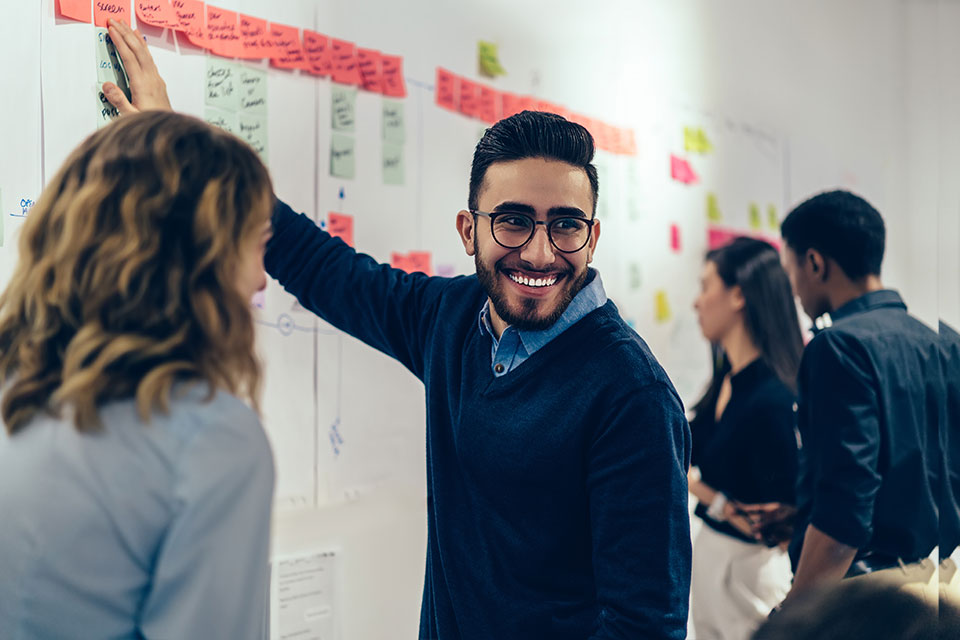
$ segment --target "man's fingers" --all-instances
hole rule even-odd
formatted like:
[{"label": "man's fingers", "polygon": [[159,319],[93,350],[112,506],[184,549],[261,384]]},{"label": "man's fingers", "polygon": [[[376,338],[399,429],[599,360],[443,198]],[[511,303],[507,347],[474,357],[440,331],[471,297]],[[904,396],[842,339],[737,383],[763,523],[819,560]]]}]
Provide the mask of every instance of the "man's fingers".
[{"label": "man's fingers", "polygon": [[131,104],[121,89],[115,84],[111,82],[105,82],[102,86],[102,90],[104,95],[111,104],[119,110],[120,114],[125,115],[138,112],[139,110]]},{"label": "man's fingers", "polygon": [[111,20],[108,28],[108,32],[120,58],[128,74],[137,74],[141,66],[136,55],[127,42],[122,29],[130,29],[123,23]]}]

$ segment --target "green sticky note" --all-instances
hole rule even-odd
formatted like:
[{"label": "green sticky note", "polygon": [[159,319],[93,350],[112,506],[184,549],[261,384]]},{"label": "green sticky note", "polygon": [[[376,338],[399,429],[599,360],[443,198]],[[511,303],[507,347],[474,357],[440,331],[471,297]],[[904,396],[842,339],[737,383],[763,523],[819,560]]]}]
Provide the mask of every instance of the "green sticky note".
[{"label": "green sticky note", "polygon": [[768,222],[770,229],[774,230],[778,230],[780,225],[779,217],[778,213],[777,208],[774,204],[768,204],[767,210]]},{"label": "green sticky note", "polygon": [[267,118],[264,116],[252,115],[245,113],[239,113],[237,121],[238,126],[237,135],[246,142],[258,153],[263,163],[267,165],[268,155]]},{"label": "green sticky note", "polygon": [[102,90],[96,90],[97,98],[97,129],[101,128],[112,122],[115,118],[119,117],[119,110],[109,102]]},{"label": "green sticky note", "polygon": [[108,81],[116,83],[130,98],[129,86],[122,62],[106,28],[95,28],[94,32],[95,38],[95,47],[98,79],[101,83]]},{"label": "green sticky note", "polygon": [[357,94],[357,89],[337,85],[333,85],[332,89],[331,110],[332,127],[334,131],[351,132],[355,131],[355,110]]},{"label": "green sticky note", "polygon": [[239,129],[238,117],[236,113],[212,107],[206,107],[204,113],[204,120],[209,123],[235,135],[238,133]]},{"label": "green sticky note", "polygon": [[749,223],[752,229],[762,229],[762,222],[760,210],[759,206],[755,203],[750,203],[749,208]]},{"label": "green sticky note", "polygon": [[330,172],[332,176],[354,179],[355,174],[355,142],[352,136],[337,133],[333,133],[331,139],[331,149]]},{"label": "green sticky note", "polygon": [[502,66],[499,60],[498,45],[488,42],[482,41],[478,41],[478,58],[480,74],[489,77],[495,77],[506,74],[505,70]]},{"label": "green sticky note", "polygon": [[385,142],[383,144],[383,178],[384,184],[391,185],[403,185],[405,178],[405,168],[404,149],[403,145]]},{"label": "green sticky note", "polygon": [[707,193],[707,219],[711,222],[722,222],[723,217],[718,205],[716,195],[712,193]]},{"label": "green sticky note", "polygon": [[384,99],[382,109],[382,136],[384,141],[400,144],[405,141],[405,126],[404,105],[400,101]]},{"label": "green sticky note", "polygon": [[632,290],[637,290],[641,288],[643,280],[641,268],[638,263],[631,263],[629,269],[629,288]]},{"label": "green sticky note", "polygon": [[684,127],[684,147],[686,151],[699,153],[703,154],[708,153],[714,149],[705,132],[702,128]]},{"label": "green sticky note", "polygon": [[208,56],[207,61],[205,83],[205,105],[232,112],[239,110],[240,93],[237,87],[238,73],[236,64],[215,56]]},{"label": "green sticky note", "polygon": [[267,114],[267,73],[257,69],[252,69],[241,65],[238,69],[237,76],[237,83],[239,94],[239,108],[242,112],[262,116]]}]

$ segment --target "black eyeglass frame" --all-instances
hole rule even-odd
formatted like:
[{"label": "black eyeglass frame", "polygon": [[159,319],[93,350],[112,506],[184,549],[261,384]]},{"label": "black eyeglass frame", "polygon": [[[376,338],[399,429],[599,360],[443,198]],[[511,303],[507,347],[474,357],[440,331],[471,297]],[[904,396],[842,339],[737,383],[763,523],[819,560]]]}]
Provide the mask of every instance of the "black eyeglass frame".
[{"label": "black eyeglass frame", "polygon": [[[518,249],[530,242],[536,232],[537,225],[544,225],[549,241],[557,251],[567,254],[577,253],[586,247],[591,237],[593,224],[597,222],[595,218],[585,218],[577,216],[566,216],[555,218],[549,221],[539,221],[526,212],[510,211],[485,212],[477,210],[467,210],[474,216],[483,216],[490,219],[491,229],[491,234],[496,243],[506,249]],[[534,222],[529,235],[521,244],[514,246],[509,246],[498,240],[493,230],[493,226],[497,217],[506,215],[522,216]],[[555,224],[565,220],[576,220],[587,224],[588,232],[582,245],[577,250],[562,250],[553,239],[551,227]]]}]

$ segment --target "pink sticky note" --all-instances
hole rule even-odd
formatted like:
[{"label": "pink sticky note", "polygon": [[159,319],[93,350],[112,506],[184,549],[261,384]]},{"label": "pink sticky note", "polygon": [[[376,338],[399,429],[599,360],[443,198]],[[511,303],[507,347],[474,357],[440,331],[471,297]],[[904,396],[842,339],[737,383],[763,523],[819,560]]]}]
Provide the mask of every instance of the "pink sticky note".
[{"label": "pink sticky note", "polygon": [[479,109],[480,105],[479,96],[479,84],[461,77],[459,83],[460,87],[459,96],[459,112],[470,117],[479,117]]},{"label": "pink sticky note", "polygon": [[176,13],[173,7],[168,0],[134,0],[134,7],[136,16],[138,21],[143,23],[162,28],[175,28],[179,27],[179,21]]},{"label": "pink sticky note", "polygon": [[207,5],[207,23],[206,21],[209,48],[211,52],[224,57],[237,57],[241,52],[241,47],[237,12],[225,10],[215,6]]},{"label": "pink sticky note", "polygon": [[737,238],[742,237],[749,237],[765,241],[772,245],[779,251],[781,248],[781,238],[759,233],[751,233],[734,229],[710,225],[708,228],[708,249],[713,250],[725,246]]},{"label": "pink sticky note", "polygon": [[676,224],[671,224],[670,229],[670,246],[672,251],[676,252],[680,252],[682,248],[681,245],[681,235],[679,226]]},{"label": "pink sticky note", "polygon": [[300,33],[298,27],[273,23],[269,23],[269,36],[274,40],[279,55],[270,56],[270,65],[282,69],[302,69],[306,70],[310,69],[303,52]]},{"label": "pink sticky note", "polygon": [[356,48],[353,42],[333,38],[331,41],[331,46],[333,61],[333,73],[332,77],[333,81],[343,84],[350,85],[359,85],[361,81],[356,53]]},{"label": "pink sticky note", "polygon": [[518,113],[522,110],[522,101],[518,95],[507,92],[501,92],[502,112],[502,117],[505,118],[509,117]]},{"label": "pink sticky note", "polygon": [[410,270],[410,263],[406,254],[395,252],[391,252],[391,265],[393,268],[409,272]]},{"label": "pink sticky note", "polygon": [[353,216],[333,212],[329,212],[327,230],[330,235],[341,239],[350,246],[354,246],[354,220]]},{"label": "pink sticky note", "polygon": [[361,88],[375,93],[383,93],[381,63],[381,53],[375,49],[357,48],[358,67],[361,79]]},{"label": "pink sticky note", "polygon": [[442,68],[437,67],[436,90],[436,104],[442,107],[453,111],[457,111],[457,105],[459,78],[454,74]]},{"label": "pink sticky note", "polygon": [[480,86],[479,118],[485,122],[492,124],[498,121],[501,117],[502,99],[502,94],[498,91],[492,88],[485,86]]},{"label": "pink sticky note", "polygon": [[130,25],[130,4],[129,0],[95,0],[93,4],[93,16],[95,25],[101,27],[107,27],[107,20],[112,19]]},{"label": "pink sticky note", "polygon": [[383,55],[381,59],[383,90],[384,95],[392,97],[406,97],[407,93],[403,71],[402,56]]},{"label": "pink sticky note", "polygon": [[675,155],[671,154],[670,158],[671,170],[671,177],[676,180],[685,184],[694,184],[698,181],[698,177],[690,165],[686,160]]},{"label": "pink sticky note", "polygon": [[332,54],[328,37],[319,33],[304,28],[303,35],[304,54],[310,67],[309,73],[320,76],[328,76],[333,72]]},{"label": "pink sticky note", "polygon": [[88,23],[92,22],[92,17],[91,4],[89,0],[57,0],[56,7],[56,12],[59,16],[73,20]]},{"label": "pink sticky note", "polygon": [[433,275],[431,264],[432,261],[431,252],[427,251],[412,251],[408,253],[408,259],[411,272],[421,272],[427,275]]},{"label": "pink sticky note", "polygon": [[199,0],[172,0],[172,5],[178,19],[178,28],[194,46],[205,48],[209,46],[205,25],[205,4]]}]

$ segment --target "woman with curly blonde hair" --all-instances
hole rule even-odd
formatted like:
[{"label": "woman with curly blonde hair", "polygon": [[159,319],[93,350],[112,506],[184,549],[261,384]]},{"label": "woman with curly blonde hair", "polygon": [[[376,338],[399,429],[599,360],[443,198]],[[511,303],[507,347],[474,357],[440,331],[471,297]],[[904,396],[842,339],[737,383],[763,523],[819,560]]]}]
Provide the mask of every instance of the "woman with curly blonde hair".
[{"label": "woman with curly blonde hair", "polygon": [[267,171],[247,144],[192,117],[156,111],[128,116],[92,135],[76,149],[46,188],[21,229],[18,266],[0,300],[0,414],[6,433],[0,440],[0,630],[18,638],[246,638],[263,636],[268,592],[268,549],[274,474],[272,453],[256,412],[260,370],[255,354],[249,298],[266,284],[262,261],[273,197]]}]

